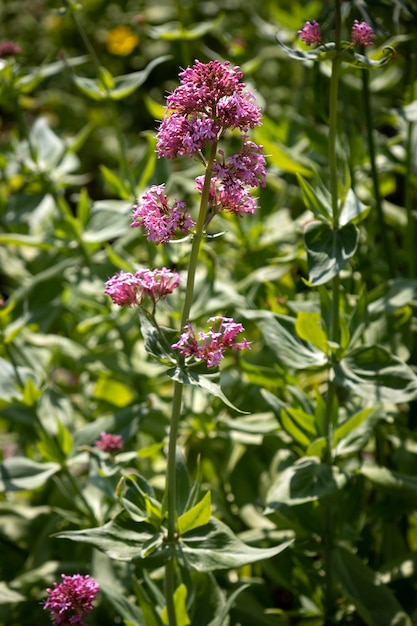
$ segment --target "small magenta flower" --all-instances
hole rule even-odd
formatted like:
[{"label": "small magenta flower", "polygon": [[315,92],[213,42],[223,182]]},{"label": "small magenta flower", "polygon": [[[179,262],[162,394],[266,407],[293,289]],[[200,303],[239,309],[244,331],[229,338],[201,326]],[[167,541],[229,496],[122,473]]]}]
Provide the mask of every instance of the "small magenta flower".
[{"label": "small magenta flower", "polygon": [[226,129],[239,129],[245,132],[250,128],[260,124],[261,113],[253,94],[246,90],[246,85],[241,80],[243,76],[239,67],[231,67],[229,62],[212,61],[205,63],[196,60],[192,67],[188,67],[180,73],[180,84],[167,99],[167,107],[165,116],[160,125],[157,135],[157,151],[159,157],[173,158],[184,155],[193,156],[200,152],[206,145],[217,141]]},{"label": "small magenta flower", "polygon": [[354,21],[351,33],[351,40],[354,45],[359,45],[370,46],[373,44],[373,40],[374,32],[371,26],[364,21],[360,22],[358,20],[354,20]]},{"label": "small magenta flower", "polygon": [[123,440],[121,435],[115,435],[105,432],[101,432],[100,439],[96,440],[94,443],[96,447],[105,452],[112,454],[119,452],[123,449]]},{"label": "small magenta flower", "polygon": [[159,301],[164,299],[176,289],[180,283],[180,275],[164,267],[160,270],[156,269],[155,270],[143,269],[138,271],[134,274],[128,272],[122,271],[116,274],[105,283],[105,294],[110,296],[113,302],[120,306],[141,306],[144,298],[148,298],[155,304]]},{"label": "small magenta flower", "polygon": [[133,206],[133,220],[131,224],[132,229],[142,225],[147,233],[148,240],[153,242],[157,245],[161,243],[166,243],[180,230],[183,234],[187,234],[193,227],[194,223],[190,216],[187,212],[185,207],[185,203],[177,200],[170,206],[165,192],[165,187],[163,183],[160,185],[154,185],[142,196],[138,205]]},{"label": "small magenta flower", "polygon": [[313,20],[312,22],[307,21],[302,29],[298,31],[302,41],[308,45],[319,44],[321,43],[321,35],[320,26],[317,21]]},{"label": "small magenta flower", "polygon": [[49,610],[53,619],[53,626],[85,626],[83,619],[87,614],[93,610],[93,602],[99,590],[99,585],[93,578],[88,575],[83,576],[78,574],[70,576],[63,575],[61,584],[53,582],[53,587],[46,590],[49,595],[48,599],[44,602],[44,609]]},{"label": "small magenta flower", "polygon": [[0,42],[0,58],[4,58],[14,56],[21,54],[21,49],[19,45],[13,42],[9,41],[2,41],[4,42]]},{"label": "small magenta flower", "polygon": [[138,304],[138,294],[140,290],[140,283],[136,276],[128,272],[122,271],[106,281],[104,293],[110,296],[114,303],[120,306],[126,306],[130,307]]},{"label": "small magenta flower", "polygon": [[236,351],[250,348],[250,344],[245,338],[240,341],[235,341],[238,334],[244,331],[243,326],[232,319],[220,316],[210,317],[208,321],[210,325],[208,332],[200,331],[197,335],[191,323],[186,325],[183,332],[180,337],[179,341],[171,346],[174,349],[178,349],[182,355],[203,360],[207,363],[207,368],[217,367],[223,357],[223,353],[227,348]]}]

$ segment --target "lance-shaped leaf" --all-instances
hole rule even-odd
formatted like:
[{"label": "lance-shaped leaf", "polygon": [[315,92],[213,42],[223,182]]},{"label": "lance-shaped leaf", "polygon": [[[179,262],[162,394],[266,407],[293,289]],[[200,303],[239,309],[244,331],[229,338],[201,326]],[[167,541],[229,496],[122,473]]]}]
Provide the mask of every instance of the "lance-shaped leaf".
[{"label": "lance-shaped leaf", "polygon": [[[141,332],[143,337],[145,350],[163,364],[172,364],[176,362],[173,351],[170,347],[177,335],[176,331],[163,327],[157,327],[154,321],[139,308],[138,312],[141,328]],[[169,335],[172,335],[171,340],[169,339]]]},{"label": "lance-shaped leaf", "polygon": [[204,390],[210,394],[220,399],[228,406],[238,412],[245,413],[233,405],[233,404],[224,394],[220,386],[215,380],[219,378],[219,374],[211,374],[201,373],[194,369],[183,367],[177,367],[168,370],[167,374],[174,380],[183,384],[190,384],[198,387]]},{"label": "lance-shaped leaf", "polygon": [[156,522],[161,519],[161,506],[155,497],[154,490],[142,476],[138,475],[129,475],[124,480],[124,485],[123,493],[121,497],[121,503],[133,520],[142,522],[143,521]]},{"label": "lance-shaped leaf", "polygon": [[119,100],[131,94],[145,82],[152,69],[169,58],[169,56],[165,55],[152,60],[143,70],[126,75],[114,77],[104,68],[100,68],[100,73],[98,79],[94,79],[73,75],[73,79],[76,85],[83,94],[97,101],[102,101],[110,99],[115,100]]},{"label": "lance-shaped leaf", "polygon": [[143,567],[151,567],[163,565],[173,553],[168,543],[164,541],[164,532],[155,532],[155,527],[147,522],[138,522],[131,519],[127,512],[122,512],[115,518],[101,527],[58,533],[56,537],[69,539],[73,541],[90,544],[113,559],[121,561],[128,561],[139,560]]},{"label": "lance-shaped leaf", "polygon": [[371,403],[386,402],[394,403],[407,402],[417,398],[417,377],[408,365],[392,354],[382,346],[376,345],[368,346],[364,345],[354,350],[344,357],[339,363],[335,365],[336,383],[342,387],[349,389],[358,395],[364,397]]},{"label": "lance-shaped leaf", "polygon": [[177,521],[177,529],[179,534],[181,535],[192,530],[208,523],[211,516],[211,493],[207,492],[203,498],[194,506],[179,517]]},{"label": "lance-shaped leaf", "polygon": [[392,59],[395,54],[395,49],[389,46],[385,47],[381,59],[372,59],[355,51],[350,44],[346,44],[341,54],[341,57],[344,62],[353,67],[364,69],[380,68],[388,64]]},{"label": "lance-shaped leaf", "polygon": [[330,42],[324,45],[321,45],[314,49],[305,51],[298,49],[289,48],[281,41],[277,34],[276,38],[277,42],[280,47],[287,55],[289,57],[296,60],[305,62],[308,61],[315,61],[319,60],[330,59],[334,57],[336,53],[336,47],[334,42]]},{"label": "lance-shaped leaf", "polygon": [[309,270],[309,282],[314,285],[321,285],[326,283],[340,272],[354,255],[356,251],[359,238],[359,234],[355,225],[351,223],[347,224],[339,229],[334,229],[329,223],[314,222],[307,224],[304,235],[305,244],[307,251]]},{"label": "lance-shaped leaf", "polygon": [[188,28],[186,28],[177,22],[167,23],[161,26],[151,27],[148,30],[149,35],[154,39],[170,41],[191,40],[199,39],[203,36],[219,26],[224,17],[221,13],[215,20],[201,22]]},{"label": "lance-shaped leaf", "polygon": [[208,524],[199,527],[183,535],[178,542],[177,549],[178,556],[189,569],[205,572],[221,569],[235,568],[264,559],[268,559],[278,554],[288,547],[293,542],[291,540],[270,548],[260,548],[249,546],[236,537],[228,526],[215,518],[211,518]]},{"label": "lance-shaped leaf", "polygon": [[[187,597],[187,587],[183,582],[175,591],[173,595],[175,609],[176,621],[177,626],[187,626],[191,623],[187,611],[186,603]],[[169,625],[169,621],[167,608],[165,606],[161,615],[164,624]]]},{"label": "lance-shaped leaf", "polygon": [[62,467],[56,462],[40,463],[24,457],[13,457],[3,461],[0,465],[0,492],[26,490],[31,490],[43,486],[49,478],[58,472]]},{"label": "lance-shaped leaf", "polygon": [[291,317],[272,313],[268,311],[251,311],[247,310],[240,313],[248,319],[255,319],[258,327],[262,334],[266,345],[273,351],[278,361],[291,368],[296,369],[302,369],[312,367],[320,367],[325,366],[328,360],[326,354],[317,348],[311,343],[300,338],[296,331],[295,325],[296,321]]},{"label": "lance-shaped leaf", "polygon": [[365,465],[360,469],[360,473],[363,475],[376,486],[390,493],[394,494],[407,496],[410,500],[415,502],[417,498],[417,477],[390,470],[384,467],[370,466]]},{"label": "lance-shaped leaf", "polygon": [[294,506],[323,499],[333,495],[347,483],[347,476],[337,467],[321,463],[320,459],[316,457],[303,457],[279,473],[267,496],[266,514],[279,510],[282,505]]},{"label": "lance-shaped leaf", "polygon": [[370,206],[367,206],[360,202],[355,193],[352,189],[349,189],[346,196],[342,209],[339,216],[339,225],[343,227],[345,225],[349,223],[354,223],[356,224],[363,220],[368,214],[370,210]]}]

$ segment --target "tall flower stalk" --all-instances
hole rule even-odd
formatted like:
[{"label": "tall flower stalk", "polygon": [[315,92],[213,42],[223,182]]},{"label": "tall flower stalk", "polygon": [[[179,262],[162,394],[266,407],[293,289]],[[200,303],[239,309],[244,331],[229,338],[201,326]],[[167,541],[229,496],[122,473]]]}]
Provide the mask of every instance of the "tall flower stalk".
[{"label": "tall flower stalk", "polygon": [[[209,319],[209,332],[195,332],[190,319],[199,254],[208,223],[222,210],[240,216],[255,212],[256,202],[250,192],[252,188],[265,184],[266,170],[262,147],[252,142],[247,135],[249,129],[260,124],[261,114],[254,97],[246,88],[239,68],[215,61],[206,64],[197,61],[180,73],[180,85],[168,96],[166,112],[157,134],[157,156],[167,158],[188,157],[198,161],[204,166],[204,174],[196,178],[196,190],[201,195],[197,220],[193,221],[183,201],[176,200],[170,203],[163,184],[151,187],[134,207],[132,227],[143,227],[149,240],[158,245],[167,243],[176,237],[178,232],[189,234],[192,241],[183,303],[181,313],[181,334],[178,341],[170,346],[179,373],[186,367],[187,361],[205,361],[208,368],[217,367],[226,349],[239,350],[250,347],[246,340],[236,341],[236,337],[244,328],[230,319],[220,316]],[[168,448],[166,476],[166,541],[171,547],[171,557],[167,560],[165,570],[165,590],[167,615],[170,626],[177,625],[174,596],[176,581],[175,544],[177,540],[176,453],[179,425],[181,416],[184,384],[179,375],[174,381]],[[123,272],[107,281],[106,290],[116,304],[143,307],[146,301],[143,297],[143,276],[140,271],[134,275]],[[239,152],[228,157],[218,145],[228,129],[241,131],[241,144]],[[156,328],[155,309],[155,293],[148,293],[153,301],[152,311],[146,311]]]}]

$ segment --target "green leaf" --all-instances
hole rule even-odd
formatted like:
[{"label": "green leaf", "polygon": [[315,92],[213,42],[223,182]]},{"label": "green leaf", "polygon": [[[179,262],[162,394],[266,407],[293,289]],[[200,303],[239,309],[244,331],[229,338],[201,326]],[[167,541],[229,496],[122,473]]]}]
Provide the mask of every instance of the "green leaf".
[{"label": "green leaf", "polygon": [[335,430],[333,436],[334,444],[338,444],[342,440],[354,430],[355,430],[374,412],[375,408],[368,408],[360,411],[352,416],[348,418],[339,426]]},{"label": "green leaf", "polygon": [[33,72],[25,72],[24,76],[20,77],[16,82],[16,87],[21,93],[28,94],[32,92],[44,79],[61,72],[67,67],[77,66],[88,61],[88,56],[85,55],[68,59],[37,67]]},{"label": "green leaf", "polygon": [[314,346],[326,354],[328,349],[328,341],[327,336],[321,325],[321,316],[319,313],[307,311],[298,311],[295,325],[295,329],[299,337],[304,340],[309,342]]},{"label": "green leaf", "polygon": [[[121,501],[122,506],[126,509],[133,520],[140,522],[147,521],[153,507],[160,511],[161,506],[155,497],[154,491],[150,484],[143,477],[138,474],[132,474],[125,477]],[[158,518],[162,517],[159,512]]]},{"label": "green leaf", "polygon": [[372,59],[364,55],[357,53],[347,42],[346,47],[343,51],[341,56],[342,60],[352,67],[364,69],[380,68],[388,64],[396,53],[394,48],[387,46],[383,48],[383,56],[379,59]]},{"label": "green leaf", "polygon": [[243,591],[248,588],[249,585],[246,584],[241,586],[237,589],[228,597],[226,602],[224,603],[219,612],[216,616],[214,620],[213,619],[207,626],[224,626],[226,620],[228,616],[230,611],[234,604],[239,594]]},{"label": "green leaf", "polygon": [[54,462],[46,463],[39,463],[24,457],[14,457],[4,460],[0,465],[0,492],[27,490],[35,489],[44,485],[50,477],[57,473],[61,468],[59,464]]},{"label": "green leaf", "polygon": [[211,493],[207,492],[203,498],[193,507],[181,515],[177,520],[177,529],[179,534],[181,535],[198,527],[206,524],[209,522],[211,515]]},{"label": "green leaf", "polygon": [[108,199],[94,202],[91,211],[91,217],[81,237],[85,243],[100,243],[117,238],[125,234],[129,224],[129,214],[131,210],[131,203],[123,200],[112,200]]},{"label": "green leaf", "polygon": [[391,493],[400,495],[403,494],[413,500],[417,497],[417,479],[415,476],[411,476],[394,471],[392,471],[385,467],[380,467],[372,465],[365,465],[358,471],[374,484]]},{"label": "green leaf", "polygon": [[364,397],[371,403],[385,402],[394,403],[407,402],[417,398],[417,377],[409,366],[380,345],[365,346],[357,348],[342,359],[340,363],[335,365],[336,383],[360,396]]},{"label": "green leaf", "polygon": [[170,364],[177,363],[171,346],[178,334],[173,329],[158,327],[155,325],[155,321],[145,314],[144,310],[139,309],[138,312],[145,350],[163,364]]},{"label": "green leaf", "polygon": [[343,591],[355,606],[360,616],[368,626],[412,626],[412,622],[396,599],[392,591],[380,582],[376,573],[362,562],[360,558],[341,547],[337,547],[334,552],[333,562],[334,566],[334,576]]},{"label": "green leaf", "polygon": [[130,200],[131,195],[123,180],[118,176],[106,167],[105,165],[101,164],[100,169],[104,179],[108,186],[111,192],[119,198],[123,200]]},{"label": "green leaf", "polygon": [[278,361],[293,369],[302,369],[312,367],[321,367],[327,364],[327,358],[325,354],[309,342],[303,340],[298,337],[295,327],[295,320],[291,317],[272,313],[265,311],[246,311],[240,312],[243,316],[249,319],[255,319],[258,327],[262,333],[266,346],[273,351]]},{"label": "green leaf", "polygon": [[161,26],[151,27],[148,30],[149,35],[154,39],[170,41],[193,40],[198,39],[218,27],[223,19],[223,14],[219,14],[215,20],[209,21],[201,22],[188,28],[184,27],[177,22],[166,23]]},{"label": "green leaf", "polygon": [[240,413],[244,413],[230,402],[224,394],[219,384],[214,380],[219,378],[219,374],[204,373],[202,374],[190,368],[184,367],[183,368],[177,367],[168,370],[167,374],[174,380],[184,384],[188,384],[196,386],[204,390],[210,394],[222,400],[230,408]]},{"label": "green leaf", "polygon": [[153,69],[157,66],[171,58],[171,55],[164,55],[154,59],[142,70],[125,75],[116,77],[114,80],[114,85],[110,91],[110,97],[114,100],[120,100],[134,93],[139,87],[143,85],[146,80]]},{"label": "green leaf", "polygon": [[[191,622],[187,612],[186,604],[187,596],[187,589],[186,585],[182,583],[174,592],[174,602],[175,608],[176,622],[177,626],[188,626]],[[161,615],[163,623],[169,625],[168,612],[165,606]]]},{"label": "green leaf", "polygon": [[316,423],[315,417],[298,408],[283,408],[280,413],[280,421],[284,430],[298,443],[306,449],[317,436]]},{"label": "green leaf", "polygon": [[266,514],[278,511],[283,505],[294,506],[322,499],[331,496],[344,487],[347,482],[347,476],[337,467],[322,463],[318,457],[303,457],[279,473],[267,496]]},{"label": "green leaf", "polygon": [[133,521],[126,512],[122,512],[114,519],[100,527],[58,533],[55,537],[64,538],[78,542],[90,544],[103,552],[113,559],[121,561],[140,561],[142,567],[154,567],[163,565],[171,556],[171,547],[164,540],[164,534],[160,532],[155,533],[154,527],[147,522]]},{"label": "green leaf", "polygon": [[235,568],[264,559],[268,559],[280,553],[290,545],[293,541],[287,541],[277,546],[269,548],[259,548],[248,546],[235,536],[229,527],[215,518],[211,518],[209,523],[185,534],[181,537],[177,546],[178,557],[188,568],[203,572],[207,572],[219,569]]},{"label": "green leaf", "polygon": [[26,597],[20,593],[16,591],[11,589],[4,581],[0,581],[0,605],[5,604],[14,604],[20,602],[26,601]]},{"label": "green leaf", "polygon": [[144,589],[144,585],[140,584],[134,580],[134,584],[135,592],[140,604],[141,609],[145,618],[146,626],[163,626],[163,623],[154,603]]},{"label": "green leaf", "polygon": [[73,80],[75,84],[82,93],[88,97],[96,101],[103,101],[108,99],[109,95],[104,86],[100,80],[88,78],[80,76],[73,74]]},{"label": "green leaf", "polygon": [[186,508],[189,501],[191,490],[191,486],[189,476],[185,459],[180,447],[178,445],[176,449],[176,510],[178,515],[180,515],[186,511]]},{"label": "green leaf", "polygon": [[329,42],[312,50],[304,51],[287,47],[276,35],[277,42],[280,47],[287,55],[289,57],[295,60],[304,62],[309,61],[323,60],[327,58],[330,59],[334,57],[336,53],[336,47],[334,42]]},{"label": "green leaf", "polygon": [[296,175],[302,192],[304,202],[306,206],[314,215],[317,219],[326,222],[332,221],[332,199],[329,191],[322,182],[321,180],[317,179],[315,189],[299,174]]},{"label": "green leaf", "polygon": [[367,206],[360,202],[353,190],[349,189],[347,193],[346,198],[339,216],[339,225],[343,226],[349,223],[353,223],[356,224],[362,221],[368,214],[370,210],[370,206]]},{"label": "green leaf", "polygon": [[304,234],[305,245],[307,250],[309,269],[309,282],[313,285],[319,285],[324,284],[330,280],[340,272],[354,255],[356,251],[359,238],[359,234],[355,225],[351,223],[347,224],[339,229],[334,229],[328,223],[315,222],[307,224]]}]

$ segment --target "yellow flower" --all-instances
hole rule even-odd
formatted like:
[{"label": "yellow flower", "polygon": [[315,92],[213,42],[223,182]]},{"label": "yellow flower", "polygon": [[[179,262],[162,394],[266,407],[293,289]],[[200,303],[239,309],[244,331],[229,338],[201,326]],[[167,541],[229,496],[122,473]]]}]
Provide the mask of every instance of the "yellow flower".
[{"label": "yellow flower", "polygon": [[139,38],[128,26],[121,25],[107,32],[107,47],[110,53],[119,56],[126,56],[132,52],[139,42]]}]

